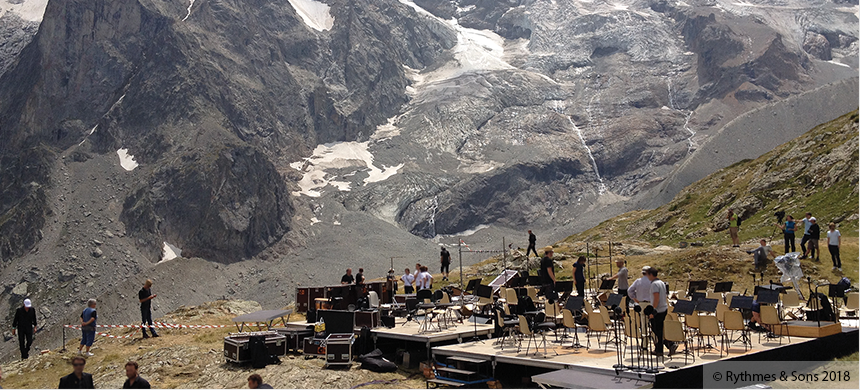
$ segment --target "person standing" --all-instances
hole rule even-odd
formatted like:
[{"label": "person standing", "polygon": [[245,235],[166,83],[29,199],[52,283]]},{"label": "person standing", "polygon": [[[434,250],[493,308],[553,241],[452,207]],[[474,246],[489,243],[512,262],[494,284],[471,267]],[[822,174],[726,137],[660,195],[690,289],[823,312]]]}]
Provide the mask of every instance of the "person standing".
[{"label": "person standing", "polygon": [[647,276],[647,272],[651,267],[645,265],[642,269],[642,276],[631,284],[628,289],[628,297],[637,303],[650,303],[651,299],[650,285],[651,283]]},{"label": "person standing", "polygon": [[584,269],[586,266],[587,260],[584,256],[580,256],[577,260],[573,265],[573,274],[577,292],[578,296],[585,298],[585,284],[586,280],[584,274]]},{"label": "person standing", "polygon": [[94,356],[90,351],[94,341],[97,325],[96,323],[97,317],[96,307],[97,303],[95,299],[89,299],[87,303],[87,308],[85,308],[81,315],[81,323],[82,337],[81,344],[79,348],[79,354],[82,353],[82,349],[86,346],[86,356]]},{"label": "person standing", "polygon": [[363,285],[365,281],[364,272],[363,268],[359,268],[358,272],[355,277],[355,284],[358,285]]},{"label": "person standing", "polygon": [[677,347],[675,343],[664,340],[664,323],[668,310],[668,288],[666,284],[658,278],[658,269],[654,268],[650,268],[646,274],[651,284],[650,291],[652,295],[651,301],[654,312],[649,315],[652,330],[656,339],[653,354],[657,356],[662,356],[664,343],[669,349],[669,354],[673,355]]},{"label": "person standing", "polygon": [[150,389],[151,387],[149,382],[139,376],[139,364],[135,361],[130,361],[126,363],[125,367],[127,379],[123,385],[123,389]]},{"label": "person standing", "polygon": [[342,276],[341,283],[343,285],[347,285],[352,284],[355,280],[355,279],[352,274],[352,268],[347,268],[346,273]]},{"label": "person standing", "polygon": [[95,389],[92,375],[83,371],[87,360],[80,356],[76,356],[71,359],[71,363],[73,367],[73,372],[61,378],[58,387],[60,389]]},{"label": "person standing", "polygon": [[547,297],[554,296],[554,289],[556,281],[556,277],[554,272],[553,249],[550,245],[544,249],[544,256],[541,260],[540,264],[539,275],[541,282],[543,293],[543,295]]},{"label": "person standing", "polygon": [[616,265],[619,269],[617,273],[613,276],[607,279],[610,280],[618,280],[618,294],[622,296],[627,296],[629,286],[628,275],[628,270],[625,265],[625,261],[622,259],[616,259]]},{"label": "person standing", "polygon": [[410,294],[414,293],[413,283],[415,282],[415,276],[412,275],[409,268],[405,268],[404,275],[400,278],[404,284],[404,290],[405,294]]},{"label": "person standing", "polygon": [[807,212],[804,219],[800,220],[804,225],[804,234],[801,240],[800,246],[803,254],[799,259],[805,259],[806,257],[807,249],[806,244],[809,240],[809,230],[812,224],[811,219],[813,218],[811,213]]},{"label": "person standing", "polygon": [[22,360],[29,358],[29,352],[33,342],[33,338],[37,328],[37,321],[36,314],[30,299],[24,299],[22,307],[17,308],[15,313],[12,326],[13,335],[17,334],[19,342],[19,347]]},{"label": "person standing", "polygon": [[146,327],[148,324],[153,338],[159,337],[153,325],[151,309],[151,302],[157,295],[151,292],[152,281],[148,278],[139,292],[139,298],[142,321],[142,338],[148,338]]},{"label": "person standing", "polygon": [[420,280],[420,284],[418,286],[419,289],[431,289],[433,282],[433,276],[429,272],[429,268],[426,266],[421,266],[419,275],[417,280]]},{"label": "person standing", "polygon": [[736,248],[740,247],[739,242],[738,232],[739,228],[738,221],[738,216],[734,212],[733,208],[729,208],[728,211],[727,218],[729,221],[729,230],[732,241],[732,246]]},{"label": "person standing", "polygon": [[448,277],[451,259],[451,255],[444,246],[441,249],[440,254],[441,272],[443,276],[442,281],[449,281]]},{"label": "person standing", "polygon": [[795,242],[795,232],[797,228],[796,223],[791,215],[788,215],[785,222],[782,224],[775,224],[782,229],[784,236],[784,247],[785,245],[784,253],[788,253],[796,251]]},{"label": "person standing", "polygon": [[828,249],[830,253],[833,264],[833,270],[837,270],[842,273],[841,266],[841,259],[840,255],[841,241],[841,234],[839,230],[836,230],[836,225],[832,222],[828,224],[829,230],[827,233],[828,243]]},{"label": "person standing", "polygon": [[810,224],[809,229],[807,233],[809,238],[807,239],[809,245],[801,258],[807,258],[807,253],[809,256],[809,258],[813,258],[816,263],[820,261],[819,255],[819,251],[820,227],[817,223],[817,220],[814,216],[809,219]]},{"label": "person standing", "polygon": [[536,250],[536,237],[532,232],[531,230],[528,230],[528,246],[526,256],[528,257],[531,251],[535,252],[534,253],[535,257],[539,256]]}]

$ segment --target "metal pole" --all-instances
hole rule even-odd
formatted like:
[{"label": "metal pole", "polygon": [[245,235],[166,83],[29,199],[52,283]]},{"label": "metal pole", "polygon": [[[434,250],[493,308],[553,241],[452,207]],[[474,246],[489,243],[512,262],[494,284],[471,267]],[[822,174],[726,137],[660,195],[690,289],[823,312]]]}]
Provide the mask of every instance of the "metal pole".
[{"label": "metal pole", "polygon": [[612,270],[612,243],[610,238],[609,243],[609,262],[610,276],[612,276],[613,275]]},{"label": "metal pole", "polygon": [[461,247],[462,240],[458,238],[458,249],[459,261],[459,265],[460,271],[459,269],[460,277],[460,289],[464,288],[464,283],[463,285],[464,280],[463,276],[462,257],[462,245]]},{"label": "metal pole", "polygon": [[503,243],[502,247],[503,263],[504,270],[506,270],[507,265],[506,264],[506,254],[505,247],[506,249],[505,242],[505,237],[502,238]]}]

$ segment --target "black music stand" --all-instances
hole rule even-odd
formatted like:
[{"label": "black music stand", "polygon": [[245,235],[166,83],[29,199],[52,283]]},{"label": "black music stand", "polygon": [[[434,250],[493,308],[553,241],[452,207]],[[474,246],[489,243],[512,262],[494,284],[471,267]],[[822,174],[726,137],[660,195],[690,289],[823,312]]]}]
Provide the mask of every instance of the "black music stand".
[{"label": "black music stand", "polygon": [[696,311],[711,313],[715,313],[718,303],[718,299],[712,299],[704,298],[696,301]]},{"label": "black music stand", "polygon": [[703,291],[707,289],[707,281],[689,281],[688,284],[687,295],[689,296],[693,294],[694,292],[699,291]]},{"label": "black music stand", "polygon": [[541,286],[540,277],[538,276],[529,276],[527,279],[527,281],[528,285],[533,286]]},{"label": "black music stand", "polygon": [[691,301],[695,302],[701,300],[706,299],[706,293],[702,292],[693,292],[692,294]]},{"label": "black music stand", "polygon": [[620,306],[622,297],[622,295],[614,293],[611,293],[607,300],[605,306],[611,307],[616,306]]},{"label": "black music stand", "polygon": [[481,281],[481,279],[472,279],[471,281],[470,279],[464,291],[464,293],[471,292],[476,295],[477,295],[476,291],[475,290]]},{"label": "black music stand", "polygon": [[[568,310],[576,317],[576,313],[581,313],[583,309],[584,303],[584,297],[578,296],[572,296],[566,301],[564,309]],[[574,341],[570,348],[576,349],[583,348],[579,341],[578,336],[578,327],[579,325],[575,323],[574,332]]]},{"label": "black music stand", "polygon": [[715,284],[714,291],[716,293],[721,293],[730,292],[733,286],[733,282],[729,281],[727,282],[719,282]]},{"label": "black music stand", "polygon": [[598,290],[611,290],[614,288],[615,280],[603,279],[605,280],[602,280]]},{"label": "black music stand", "polygon": [[696,303],[692,301],[686,300],[677,300],[674,306],[673,313],[677,313],[687,315],[692,315],[696,307]]},{"label": "black music stand", "polygon": [[779,298],[780,290],[774,290],[764,288],[766,289],[760,289],[758,293],[756,301],[763,304],[775,304],[779,302]]},{"label": "black music stand", "polygon": [[731,301],[730,308],[734,309],[745,310],[751,310],[753,303],[753,297],[749,296],[734,296]]}]

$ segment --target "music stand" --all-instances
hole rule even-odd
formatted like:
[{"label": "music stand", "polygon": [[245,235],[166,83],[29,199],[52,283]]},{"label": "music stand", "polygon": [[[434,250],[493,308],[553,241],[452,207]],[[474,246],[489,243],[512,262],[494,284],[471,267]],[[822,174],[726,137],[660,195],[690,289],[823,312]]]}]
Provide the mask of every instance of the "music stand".
[{"label": "music stand", "polygon": [[541,285],[539,276],[529,276],[527,279],[527,281],[528,285],[533,286],[539,286]]},{"label": "music stand", "polygon": [[712,299],[704,298],[696,301],[696,311],[711,313],[715,313],[718,303],[718,299]]},{"label": "music stand", "polygon": [[567,300],[570,296],[573,290],[574,284],[573,286],[573,281],[557,281],[555,285],[555,291],[562,294],[559,300]]},{"label": "music stand", "polygon": [[529,271],[525,270],[526,271],[521,271],[519,274],[521,279],[527,280],[530,275],[529,276]]},{"label": "music stand", "polygon": [[691,301],[695,302],[701,300],[706,299],[706,293],[702,292],[693,292],[692,296]]},{"label": "music stand", "polygon": [[693,301],[685,300],[677,300],[674,306],[673,313],[677,313],[687,315],[692,315],[695,310],[696,305]]},{"label": "music stand", "polygon": [[688,295],[692,295],[695,292],[701,290],[706,290],[707,288],[707,281],[689,281],[688,284],[688,290],[687,288]]},{"label": "music stand", "polygon": [[779,302],[779,297],[780,291],[776,290],[766,289],[764,288],[759,290],[756,301],[759,303],[770,304],[775,304]]},{"label": "music stand", "polygon": [[731,301],[730,308],[732,309],[751,310],[753,302],[753,297],[749,296],[734,296]]},{"label": "music stand", "polygon": [[727,282],[719,282],[715,284],[714,291],[716,293],[721,293],[730,292],[733,286],[733,282],[729,281]]},{"label": "music stand", "polygon": [[606,307],[620,306],[622,297],[620,294],[612,293],[611,293],[605,305]]},{"label": "music stand", "polygon": [[464,291],[465,292],[470,292],[470,291],[477,295],[476,291],[475,290],[481,281],[481,279],[472,279],[471,281],[470,279]]},{"label": "music stand", "polygon": [[833,298],[844,298],[845,296],[844,291],[839,285],[835,284],[829,284],[828,297]]},{"label": "music stand", "polygon": [[611,290],[614,288],[615,280],[603,279],[605,280],[602,280],[598,290]]},{"label": "music stand", "polygon": [[584,301],[584,297],[578,296],[571,296],[566,302],[565,309],[570,310],[571,314],[581,311],[583,307]]}]

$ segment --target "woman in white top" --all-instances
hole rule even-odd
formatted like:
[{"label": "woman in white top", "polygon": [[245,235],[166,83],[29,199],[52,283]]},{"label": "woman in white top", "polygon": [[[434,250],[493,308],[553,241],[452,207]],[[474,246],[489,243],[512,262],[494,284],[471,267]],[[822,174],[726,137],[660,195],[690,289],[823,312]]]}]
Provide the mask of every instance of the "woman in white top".
[{"label": "woman in white top", "polygon": [[404,275],[400,278],[404,284],[405,294],[410,294],[414,293],[413,284],[415,280],[415,276],[411,275],[409,268],[406,268]]},{"label": "woman in white top", "polygon": [[842,273],[841,266],[840,250],[841,244],[841,233],[836,228],[835,223],[831,222],[829,225],[829,230],[827,233],[828,243],[828,247],[831,257],[833,264],[833,270],[837,270]]}]

